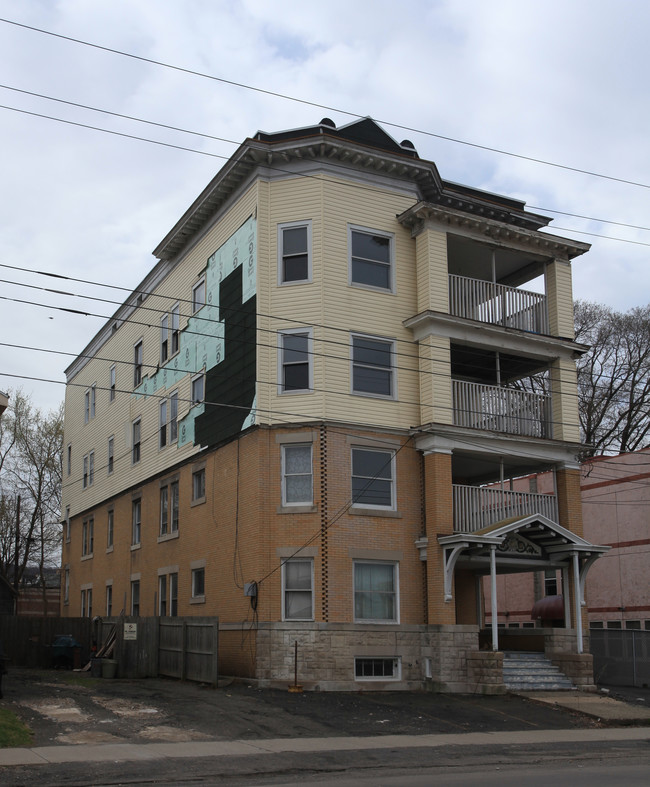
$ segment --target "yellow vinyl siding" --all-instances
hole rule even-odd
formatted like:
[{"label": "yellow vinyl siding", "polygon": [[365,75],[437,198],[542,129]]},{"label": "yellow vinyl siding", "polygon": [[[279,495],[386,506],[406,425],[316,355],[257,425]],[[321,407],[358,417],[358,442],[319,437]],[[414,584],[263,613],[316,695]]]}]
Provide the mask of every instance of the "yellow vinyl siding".
[{"label": "yellow vinyl siding", "polygon": [[574,327],[571,266],[569,262],[561,260],[554,260],[546,266],[545,277],[545,282],[549,315],[549,325],[551,335],[574,339]]},{"label": "yellow vinyl siding", "polygon": [[580,442],[578,402],[577,391],[577,377],[575,363],[569,360],[557,359],[551,365],[550,373],[552,405],[553,437],[556,439],[574,442]]},{"label": "yellow vinyl siding", "polygon": [[447,246],[447,237],[445,233],[427,226],[416,236],[417,278],[417,295],[418,299],[417,308],[418,313],[428,310],[449,313],[449,296]]}]

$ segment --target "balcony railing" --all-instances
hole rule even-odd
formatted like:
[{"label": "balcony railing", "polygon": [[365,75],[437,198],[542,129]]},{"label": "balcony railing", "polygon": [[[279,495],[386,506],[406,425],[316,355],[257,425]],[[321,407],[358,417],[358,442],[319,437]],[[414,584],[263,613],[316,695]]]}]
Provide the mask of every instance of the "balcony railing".
[{"label": "balcony railing", "polygon": [[450,314],[456,316],[541,334],[549,333],[546,295],[485,281],[456,275],[449,275],[449,288]]},{"label": "balcony railing", "polygon": [[501,432],[515,435],[546,438],[551,436],[550,413],[550,396],[532,393],[515,389],[453,380],[454,424],[458,426]]},{"label": "balcony railing", "polygon": [[557,499],[555,495],[502,490],[495,486],[479,487],[453,484],[453,515],[455,532],[472,533],[503,520],[518,517],[540,514],[555,522],[558,521]]}]

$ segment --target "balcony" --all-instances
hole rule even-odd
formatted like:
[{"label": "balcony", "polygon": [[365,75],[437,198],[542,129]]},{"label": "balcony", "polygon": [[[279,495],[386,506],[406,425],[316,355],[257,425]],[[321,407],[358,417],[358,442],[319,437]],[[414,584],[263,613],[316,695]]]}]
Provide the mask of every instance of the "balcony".
[{"label": "balcony", "polygon": [[550,396],[499,386],[474,383],[458,380],[452,380],[454,420],[454,425],[464,427],[507,433],[512,435],[545,438],[551,436],[550,406]]},{"label": "balcony", "polygon": [[451,315],[540,334],[549,334],[547,300],[546,295],[499,284],[488,281],[449,274],[449,307]]},{"label": "balcony", "polygon": [[472,533],[506,519],[523,517],[535,514],[541,514],[554,522],[558,521],[557,499],[555,495],[502,490],[499,486],[472,486],[453,484],[453,509],[454,531],[461,533]]}]

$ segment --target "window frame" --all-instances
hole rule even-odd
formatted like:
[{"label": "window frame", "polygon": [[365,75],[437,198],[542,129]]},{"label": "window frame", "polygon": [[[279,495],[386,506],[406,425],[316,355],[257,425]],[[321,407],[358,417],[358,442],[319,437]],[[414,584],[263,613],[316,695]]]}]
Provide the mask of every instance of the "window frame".
[{"label": "window frame", "polygon": [[[195,601],[200,601],[205,600],[206,595],[205,590],[205,566],[198,566],[200,567],[191,568],[191,599]],[[200,576],[201,580],[199,584],[197,581]],[[202,592],[197,592],[198,589]]]},{"label": "window frame", "polygon": [[70,510],[71,510],[68,504],[65,509],[65,542],[69,544],[71,537],[71,525]]},{"label": "window frame", "polygon": [[[314,569],[314,562],[313,558],[303,558],[300,557],[283,560],[282,565],[282,621],[313,621],[315,617]],[[310,570],[310,585],[308,590],[301,588],[292,588],[287,586],[288,578],[287,565],[298,563],[309,564]],[[301,617],[288,614],[288,599],[291,594],[297,594],[300,593],[309,593],[310,597],[310,617]]]},{"label": "window frame", "polygon": [[[353,578],[352,582],[353,594],[353,618],[355,623],[368,624],[395,625],[400,623],[399,567],[399,562],[392,560],[353,559]],[[392,583],[393,587],[392,591],[394,616],[393,618],[378,618],[362,617],[357,614],[357,592],[370,594],[373,593],[380,593],[383,591],[357,589],[357,566],[392,566]]]},{"label": "window frame", "polygon": [[114,364],[110,367],[109,374],[109,402],[113,402],[116,397],[116,365]]},{"label": "window frame", "polygon": [[[372,509],[386,511],[395,511],[397,507],[396,468],[396,450],[392,449],[360,445],[352,445],[350,456],[350,473],[352,506],[361,509]],[[354,475],[354,460],[356,452],[378,453],[390,456],[390,463],[385,462],[382,467],[387,465],[390,469],[390,478],[386,479],[376,476]],[[378,480],[390,482],[390,505],[384,505],[374,502],[363,502],[363,495],[369,492],[371,483]],[[354,478],[367,479],[360,493],[355,496],[354,483]]]},{"label": "window frame", "polygon": [[107,475],[111,475],[114,471],[114,435],[110,435],[108,439],[107,444]]},{"label": "window frame", "polygon": [[131,601],[130,606],[131,612],[131,616],[136,617],[140,617],[140,580],[138,579],[136,580],[131,580],[130,584],[131,586]]},{"label": "window frame", "polygon": [[107,550],[113,549],[114,544],[114,509],[110,507],[107,511]]},{"label": "window frame", "polygon": [[180,348],[180,303],[175,303],[170,310],[170,351],[169,356],[170,358],[179,352]]},{"label": "window frame", "polygon": [[192,503],[195,504],[205,502],[206,498],[206,467],[201,467],[193,470],[192,473]]},{"label": "window frame", "polygon": [[142,519],[142,500],[141,496],[136,498],[132,499],[132,527],[131,546],[136,547],[141,545]]},{"label": "window frame", "polygon": [[168,444],[170,445],[175,444],[178,440],[178,391],[175,391],[170,394],[168,401],[169,401],[169,437]]},{"label": "window frame", "polygon": [[82,525],[82,557],[92,557],[94,553],[94,517],[91,516],[83,520]]},{"label": "window frame", "polygon": [[[309,393],[313,393],[314,385],[313,378],[314,374],[313,363],[313,330],[310,328],[307,329],[301,328],[278,330],[278,395],[301,395]],[[292,366],[298,366],[297,362],[285,361],[285,355],[284,338],[288,336],[298,336],[306,336],[307,342],[307,349],[304,351],[289,350],[293,352],[306,352],[307,378],[307,387],[299,388],[287,388],[285,369]]]},{"label": "window frame", "polygon": [[94,450],[90,450],[88,454],[88,488],[94,484]]},{"label": "window frame", "polygon": [[164,536],[168,535],[169,531],[169,485],[166,484],[161,486],[159,492],[159,536]]},{"label": "window frame", "polygon": [[[349,224],[348,229],[348,282],[350,286],[381,292],[395,294],[395,237],[394,233],[362,226]],[[367,260],[372,264],[385,266],[388,270],[388,286],[378,285],[356,280],[354,274],[353,237],[356,234],[388,239],[388,263],[370,258],[364,258],[358,257],[359,260]]]},{"label": "window frame", "polygon": [[[313,505],[314,494],[313,481],[313,442],[307,442],[303,443],[283,443],[281,446],[281,484],[282,506],[285,507]],[[302,449],[309,448],[310,454],[309,464],[310,468],[309,476],[310,484],[309,500],[289,501],[287,493],[288,481],[291,478],[307,476],[307,473],[287,473],[287,453],[294,449]]]},{"label": "window frame", "polygon": [[[350,390],[353,395],[388,400],[397,400],[397,377],[394,359],[396,343],[394,339],[353,332],[350,336]],[[355,361],[355,340],[359,340],[389,346],[389,365],[387,366],[359,361]],[[380,370],[388,374],[390,393],[386,394],[381,392],[364,390],[355,386],[355,372],[357,368],[361,369]]]},{"label": "window frame", "polygon": [[167,436],[168,436],[168,399],[161,399],[159,403],[159,449],[165,448],[168,444]]},{"label": "window frame", "polygon": [[167,597],[167,576],[169,575],[163,573],[158,576],[158,616],[163,617],[167,617],[167,606],[168,602]]},{"label": "window frame", "polygon": [[133,383],[133,387],[136,388],[142,383],[143,375],[143,339],[139,339],[133,346],[133,368],[134,372]]},{"label": "window frame", "polygon": [[88,454],[83,456],[83,465],[82,486],[83,490],[88,488]]},{"label": "window frame", "polygon": [[[191,382],[191,407],[202,403],[205,401],[205,374],[206,373],[202,372],[192,377]],[[196,398],[195,393],[195,385],[201,380],[201,398]]]},{"label": "window frame", "polygon": [[106,617],[108,618],[112,617],[113,595],[113,587],[111,583],[107,583],[105,587],[106,601],[105,610],[106,608]]},{"label": "window frame", "polygon": [[[277,225],[278,278],[278,286],[290,286],[312,282],[312,219],[299,221],[285,222]],[[284,253],[284,249],[285,245],[284,236],[285,231],[290,230],[300,229],[305,227],[306,233],[306,251],[303,253]],[[306,275],[298,279],[286,279],[286,272],[285,261],[289,258],[294,258],[300,256],[306,256]]]},{"label": "window frame", "polygon": [[[207,296],[206,287],[206,278],[203,274],[192,287],[192,295],[191,299],[192,315],[196,314],[206,303]],[[202,302],[197,298],[197,294],[202,290]]]},{"label": "window frame", "polygon": [[[381,681],[379,682],[392,681],[397,681],[401,680],[401,656],[358,656],[354,658],[354,680],[362,682]],[[358,666],[363,662],[392,662],[393,672],[391,675],[358,675]]]},{"label": "window frame", "polygon": [[[131,456],[133,465],[138,464],[141,460],[141,430],[142,420],[140,416],[132,421],[132,445]],[[137,441],[136,438],[136,432],[137,434]]]},{"label": "window frame", "polygon": [[67,446],[67,455],[66,459],[67,465],[67,476],[71,476],[72,462],[72,446],[70,442]]},{"label": "window frame", "polygon": [[169,327],[169,314],[163,314],[160,321],[160,326],[161,330],[160,335],[160,361],[161,365],[167,362],[170,355],[169,351],[170,347],[169,340],[170,336]]}]

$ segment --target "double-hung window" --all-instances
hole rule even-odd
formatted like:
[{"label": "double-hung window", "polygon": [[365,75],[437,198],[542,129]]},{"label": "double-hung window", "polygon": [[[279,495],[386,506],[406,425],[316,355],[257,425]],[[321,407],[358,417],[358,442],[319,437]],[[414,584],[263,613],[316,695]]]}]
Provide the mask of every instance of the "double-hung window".
[{"label": "double-hung window", "polygon": [[96,385],[92,385],[89,389],[85,391],[84,398],[84,423],[87,423],[95,417],[96,405]]},{"label": "double-hung window", "polygon": [[296,505],[312,505],[313,499],[312,444],[284,444],[282,448],[282,504],[287,506]]},{"label": "double-hung window", "polygon": [[110,436],[108,439],[107,465],[107,473],[112,474],[114,470],[114,436]]},{"label": "double-hung window", "polygon": [[141,498],[137,498],[132,501],[132,546],[140,545],[141,541],[141,506],[142,508]]},{"label": "double-hung window", "polygon": [[82,526],[82,556],[89,556],[93,554],[94,546],[94,518],[90,517],[89,519],[83,521]]},{"label": "double-hung window", "polygon": [[88,486],[91,486],[94,482],[94,451],[91,451],[88,456]]},{"label": "double-hung window", "polygon": [[278,225],[278,278],[279,284],[286,284],[302,282],[307,282],[311,280],[311,222],[298,222]]},{"label": "double-hung window", "polygon": [[205,568],[203,567],[198,568],[192,569],[191,576],[191,583],[192,599],[205,599]]},{"label": "double-hung window", "polygon": [[314,615],[313,604],[313,559],[292,559],[283,563],[283,620],[313,620]]},{"label": "double-hung window", "polygon": [[395,509],[395,497],[394,452],[390,450],[381,450],[366,448],[352,447],[352,501],[353,505],[362,507]]},{"label": "double-hung window", "polygon": [[206,496],[206,477],[205,468],[199,468],[192,473],[192,500],[194,503],[204,501]]},{"label": "double-hung window", "polygon": [[140,580],[132,580],[131,583],[131,616],[139,616],[140,612]]},{"label": "double-hung window", "polygon": [[142,381],[143,365],[143,342],[141,340],[134,345],[134,377],[133,382],[135,388],[140,385]]},{"label": "double-hung window", "polygon": [[160,357],[161,364],[165,363],[169,356],[169,317],[166,313],[161,319]]},{"label": "double-hung window", "polygon": [[199,374],[192,379],[191,387],[192,405],[203,402],[204,398],[205,384],[205,374]]},{"label": "double-hung window", "polygon": [[158,582],[159,612],[160,616],[177,616],[177,602],[178,574],[175,572],[167,574],[160,574]]},{"label": "double-hung window", "polygon": [[179,520],[179,484],[177,480],[167,482],[166,480],[160,488],[160,509],[159,536],[165,536],[178,532]]},{"label": "double-hung window", "polygon": [[399,622],[398,606],[398,567],[396,563],[375,561],[354,561],[353,567],[354,577],[354,615],[355,621],[366,622]]},{"label": "double-hung window", "polygon": [[170,355],[174,356],[179,350],[180,326],[180,306],[177,304],[172,307],[171,314],[171,351]]},{"label": "double-hung window", "polygon": [[110,367],[109,376],[109,401],[111,402],[115,400],[116,392],[116,366],[114,365]]},{"label": "double-hung window", "polygon": [[84,489],[88,487],[88,455],[84,455],[83,460],[83,474],[82,485]]},{"label": "double-hung window", "polygon": [[350,284],[389,291],[393,291],[393,235],[361,228],[349,227],[350,268]]},{"label": "double-hung window", "polygon": [[206,291],[205,278],[201,278],[192,288],[192,313],[195,313],[205,305],[206,299]]},{"label": "double-hung window", "polygon": [[139,462],[141,457],[141,419],[139,418],[132,422],[132,463],[135,464]]},{"label": "double-hung window", "polygon": [[395,397],[394,371],[393,364],[394,342],[372,337],[357,335],[352,335],[352,392],[358,394],[390,398]]},{"label": "double-hung window", "polygon": [[279,332],[280,375],[279,386],[280,393],[303,392],[309,391],[313,388],[312,351],[312,337],[310,331],[299,330]]},{"label": "double-hung window", "polygon": [[164,399],[160,401],[159,408],[159,447],[162,448],[167,445],[167,424],[168,402]]},{"label": "double-hung window", "polygon": [[113,589],[112,584],[106,584],[106,617],[112,617],[113,593]]},{"label": "double-hung window", "polygon": [[114,544],[114,509],[108,509],[107,514],[107,549],[111,549]]},{"label": "double-hung window", "polygon": [[160,488],[160,525],[159,532],[161,536],[168,534],[169,518],[169,486],[164,486]]},{"label": "double-hung window", "polygon": [[169,398],[169,441],[171,445],[176,442],[178,438],[178,392],[173,392]]}]

